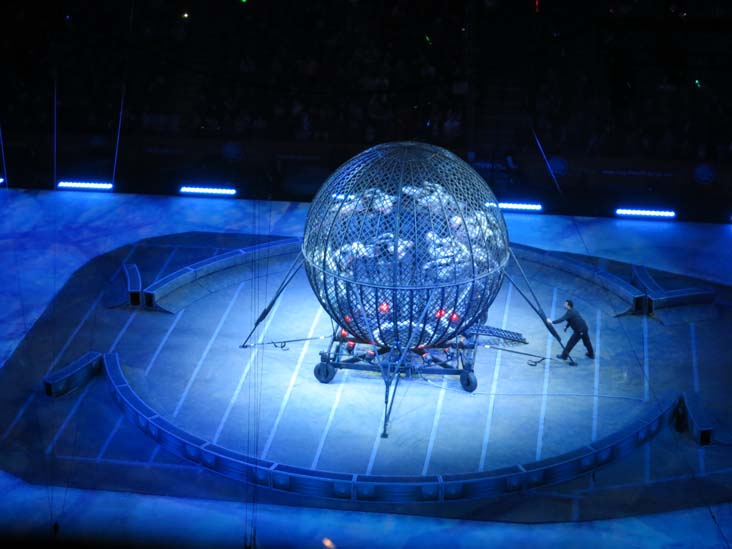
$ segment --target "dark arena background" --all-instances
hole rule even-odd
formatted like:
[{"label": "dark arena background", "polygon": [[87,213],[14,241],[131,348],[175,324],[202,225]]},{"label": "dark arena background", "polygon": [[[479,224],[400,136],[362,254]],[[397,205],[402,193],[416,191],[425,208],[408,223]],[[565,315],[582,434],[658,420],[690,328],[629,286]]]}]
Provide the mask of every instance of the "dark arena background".
[{"label": "dark arena background", "polygon": [[[732,524],[732,3],[722,0],[503,0],[425,1],[131,0],[87,2],[61,0],[51,3],[5,1],[0,8],[0,298],[0,542],[97,547],[731,547]],[[569,299],[584,321],[558,322]]]}]

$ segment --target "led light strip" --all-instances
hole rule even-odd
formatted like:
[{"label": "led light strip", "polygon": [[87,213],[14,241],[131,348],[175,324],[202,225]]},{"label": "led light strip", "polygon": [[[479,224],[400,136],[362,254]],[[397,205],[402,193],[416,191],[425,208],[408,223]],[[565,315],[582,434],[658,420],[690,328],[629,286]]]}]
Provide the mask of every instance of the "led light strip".
[{"label": "led light strip", "polygon": [[623,216],[630,216],[653,217],[673,218],[677,215],[674,211],[666,210],[656,210],[634,209],[620,208],[615,211],[616,215]]},{"label": "led light strip", "polygon": [[533,211],[542,211],[542,204],[520,203],[508,203],[500,202],[499,205],[500,209],[507,210]]},{"label": "led light strip", "polygon": [[68,181],[59,181],[57,184],[57,188],[62,189],[71,189],[94,190],[109,190],[113,189],[113,184],[106,182],[90,182]]},{"label": "led light strip", "polygon": [[180,193],[187,194],[216,195],[221,195],[232,196],[237,194],[237,190],[233,188],[200,187],[196,186],[182,186],[179,191]]}]

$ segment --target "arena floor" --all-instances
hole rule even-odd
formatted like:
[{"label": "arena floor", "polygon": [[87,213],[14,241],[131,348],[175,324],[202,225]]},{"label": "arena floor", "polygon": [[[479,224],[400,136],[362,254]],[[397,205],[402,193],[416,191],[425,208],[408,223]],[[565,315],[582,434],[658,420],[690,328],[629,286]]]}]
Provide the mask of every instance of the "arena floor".
[{"label": "arena floor", "polygon": [[[88,351],[117,352],[130,384],[147,404],[172,423],[200,437],[251,456],[301,468],[356,474],[415,476],[481,472],[558,456],[622,429],[670,391],[698,393],[715,422],[718,440],[732,440],[728,399],[732,391],[732,366],[724,341],[732,325],[731,288],[716,276],[703,276],[699,261],[685,273],[683,259],[652,260],[664,250],[649,246],[647,266],[664,287],[706,286],[717,291],[716,303],[663,309],[652,316],[622,314],[627,306],[613,294],[562,269],[522,259],[522,265],[542,305],[552,318],[559,315],[563,299],[572,298],[589,322],[597,358],[587,359],[581,344],[575,349],[576,368],[553,357],[561,350],[519,293],[506,282],[490,310],[488,324],[524,334],[529,344],[519,345],[486,337],[475,361],[479,389],[467,394],[454,376],[415,376],[401,381],[386,439],[381,438],[384,386],[379,374],[341,370],[330,384],[320,384],[312,372],[328,340],[289,342],[283,349],[268,342],[330,335],[333,326],[316,301],[302,272],[294,279],[254,337],[262,344],[249,349],[238,348],[276,289],[293,255],[257,259],[206,289],[185,287],[166,298],[167,312],[127,307],[122,262],[138,264],[144,286],[200,259],[283,236],[297,236],[298,205],[275,205],[282,217],[258,213],[257,225],[219,231],[194,220],[221,201],[195,201],[197,210],[178,225],[183,231],[139,228],[171,203],[136,210],[138,229],[126,226],[126,242],[114,241],[119,235],[77,241],[74,247],[57,230],[74,222],[56,218],[55,227],[32,225],[23,230],[47,239],[45,251],[35,253],[14,239],[24,232],[5,219],[5,253],[15,267],[12,304],[22,311],[18,340],[0,371],[3,398],[0,410],[0,459],[4,470],[51,495],[82,489],[236,502],[250,496],[245,486],[166,452],[121,414],[103,375],[73,393],[54,399],[43,394],[42,378]],[[575,480],[473,508],[465,518],[518,523],[567,523],[636,516],[729,503],[732,452],[725,443],[700,447],[685,434],[667,428],[626,459]],[[548,217],[538,218],[550,249],[562,227],[579,232],[584,248],[608,246],[638,222],[558,219],[552,233]],[[645,254],[635,234],[628,253],[583,253],[621,276]],[[40,295],[30,296],[33,269],[54,268],[52,297],[34,321]],[[531,216],[508,217],[521,243],[537,247],[542,236],[530,231]],[[20,208],[31,199],[49,204],[70,197],[19,193],[12,198]],[[264,505],[304,505],[294,497],[258,495]],[[104,224],[110,234],[121,218],[109,212]],[[663,225],[644,222],[651,243]],[[535,368],[519,352],[546,357]],[[425,515],[450,516],[454,513],[432,509]],[[705,228],[696,226],[688,234],[701,235]],[[698,248],[688,250],[690,264]]]}]

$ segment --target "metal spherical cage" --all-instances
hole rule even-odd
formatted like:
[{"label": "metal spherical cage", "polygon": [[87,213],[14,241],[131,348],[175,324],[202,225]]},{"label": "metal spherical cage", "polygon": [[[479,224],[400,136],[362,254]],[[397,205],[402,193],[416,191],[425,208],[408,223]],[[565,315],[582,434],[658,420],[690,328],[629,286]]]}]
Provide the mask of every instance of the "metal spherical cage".
[{"label": "metal spherical cage", "polygon": [[383,347],[412,349],[440,345],[462,333],[477,321],[483,321],[500,288],[503,268],[509,258],[509,242],[506,226],[496,198],[486,183],[468,164],[452,153],[440,147],[418,142],[397,142],[377,145],[357,155],[343,164],[328,178],[314,198],[307,217],[302,250],[308,279],[318,299],[330,316],[344,329],[358,339]]}]

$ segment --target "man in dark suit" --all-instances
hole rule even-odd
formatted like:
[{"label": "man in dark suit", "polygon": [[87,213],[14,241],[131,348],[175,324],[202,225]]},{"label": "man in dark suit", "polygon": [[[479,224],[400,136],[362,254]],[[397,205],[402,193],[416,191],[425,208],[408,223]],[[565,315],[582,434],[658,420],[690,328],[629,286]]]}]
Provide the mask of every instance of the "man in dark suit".
[{"label": "man in dark suit", "polygon": [[565,332],[567,327],[571,327],[573,332],[564,349],[557,357],[563,360],[567,360],[571,351],[576,344],[581,339],[587,351],[586,356],[591,359],[595,358],[592,344],[589,337],[587,324],[581,315],[574,308],[572,300],[565,300],[564,305],[566,312],[563,316],[555,320],[546,319],[548,323],[556,324],[567,321]]}]

